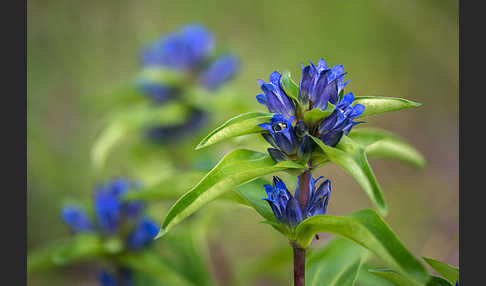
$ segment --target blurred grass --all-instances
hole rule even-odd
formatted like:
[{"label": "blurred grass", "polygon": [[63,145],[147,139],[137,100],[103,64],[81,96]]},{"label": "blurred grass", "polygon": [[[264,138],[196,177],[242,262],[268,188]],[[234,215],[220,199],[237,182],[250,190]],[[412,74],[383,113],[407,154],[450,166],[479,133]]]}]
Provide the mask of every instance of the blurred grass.
[{"label": "blurred grass", "polygon": [[[235,98],[259,110],[265,110],[256,103],[255,96],[259,91],[256,79],[266,79],[273,70],[290,70],[297,81],[300,76],[300,64],[323,57],[330,64],[342,64],[352,80],[347,89],[357,95],[377,95],[401,97],[424,103],[418,109],[382,115],[368,120],[366,124],[388,129],[407,139],[424,153],[429,165],[424,172],[399,163],[385,160],[373,160],[372,164],[389,204],[390,213],[387,219],[399,235],[415,254],[435,258],[458,266],[458,6],[456,1],[388,1],[384,0],[372,1],[225,1],[219,0],[197,1],[99,1],[33,0],[28,2],[27,68],[28,89],[28,247],[31,249],[68,233],[58,217],[61,204],[66,198],[89,200],[96,177],[90,168],[89,155],[92,144],[102,125],[102,120],[116,100],[111,91],[128,83],[139,70],[138,54],[141,47],[148,41],[189,22],[200,22],[215,32],[218,49],[229,49],[240,56],[243,64],[240,76],[233,82],[236,90]],[[214,226],[225,230],[225,239],[220,241],[233,262],[257,255],[281,241],[267,226],[257,224],[258,219],[247,211],[234,210],[238,213]],[[343,214],[371,205],[356,183],[333,165],[322,169],[319,173],[333,180],[333,194],[328,213]],[[126,167],[121,166],[108,171],[113,174],[126,175]],[[222,123],[233,114],[216,116],[216,123]],[[188,154],[195,151],[188,147]]]}]

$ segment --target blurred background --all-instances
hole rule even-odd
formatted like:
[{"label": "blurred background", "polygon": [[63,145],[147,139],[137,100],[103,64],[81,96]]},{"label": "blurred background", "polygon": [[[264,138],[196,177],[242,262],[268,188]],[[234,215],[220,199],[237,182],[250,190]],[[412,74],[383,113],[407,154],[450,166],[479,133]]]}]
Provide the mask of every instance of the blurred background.
[{"label": "blurred background", "polygon": [[[30,0],[28,4],[27,54],[28,104],[28,251],[69,233],[58,215],[65,200],[90,200],[94,183],[99,182],[91,167],[89,154],[93,143],[103,124],[102,120],[116,99],[109,95],[120,86],[127,84],[140,69],[139,54],[142,45],[188,23],[199,22],[214,32],[218,48],[232,51],[240,57],[242,64],[241,72],[232,83],[234,99],[247,104],[251,110],[266,111],[254,98],[260,91],[256,79],[267,79],[271,71],[290,70],[297,83],[300,77],[300,65],[323,58],[331,65],[342,64],[352,82],[345,88],[356,96],[373,95],[400,97],[423,103],[420,108],[381,115],[367,119],[366,125],[384,128],[402,136],[423,153],[428,166],[422,171],[396,161],[375,159],[370,160],[389,205],[388,222],[405,244],[418,256],[427,256],[458,266],[459,225],[458,202],[458,1],[388,1],[384,0],[368,1],[227,1],[217,0],[195,1],[104,1]],[[232,215],[213,216],[211,240],[211,262],[225,265],[223,274],[215,270],[217,276],[233,275],[239,265],[257,260],[261,255],[286,244],[284,238],[267,226],[259,223],[259,217],[244,207],[224,206],[214,207]],[[328,210],[328,214],[343,215],[372,205],[354,180],[335,166],[325,166],[318,173],[333,180],[333,192]],[[221,114],[215,116],[211,129],[236,114]],[[48,285],[64,285],[68,275],[59,275]],[[215,162],[232,148],[230,141],[216,156]],[[33,277],[31,285],[44,285],[45,278]],[[110,170],[111,174],[125,175],[123,167]],[[291,275],[283,270],[281,277],[280,286]],[[79,278],[68,285],[89,285]],[[204,132],[192,138],[196,142],[204,136]],[[194,151],[194,145],[187,148],[187,155]],[[259,285],[274,285],[262,280]]]}]

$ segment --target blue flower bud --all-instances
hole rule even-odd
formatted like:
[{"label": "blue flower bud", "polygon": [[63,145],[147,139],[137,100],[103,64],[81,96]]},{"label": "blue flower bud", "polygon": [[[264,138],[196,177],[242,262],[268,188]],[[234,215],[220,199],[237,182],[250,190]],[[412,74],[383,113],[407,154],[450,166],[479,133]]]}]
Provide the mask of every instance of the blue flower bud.
[{"label": "blue flower bud", "polygon": [[145,65],[160,66],[165,66],[180,70],[191,70],[196,68],[210,53],[213,49],[214,39],[212,34],[207,29],[200,25],[195,24],[184,27],[181,30],[162,37],[150,46],[144,49],[141,56],[142,63]]},{"label": "blue flower bud", "polygon": [[93,230],[92,224],[89,218],[81,208],[77,206],[73,205],[68,205],[63,208],[61,212],[62,219],[74,232],[78,232],[91,231]]},{"label": "blue flower bud", "polygon": [[[311,174],[307,185],[309,186],[308,193],[308,200],[305,208],[303,212],[297,200],[299,191],[299,182],[294,196],[288,191],[286,186],[280,178],[275,176],[273,178],[273,185],[264,185],[268,197],[262,199],[267,201],[278,221],[291,227],[294,228],[302,221],[314,215],[326,215],[328,202],[330,196],[331,188],[330,181],[326,180],[318,186],[316,186],[317,183],[322,177],[314,179]],[[298,180],[300,183],[301,177],[299,176]]]},{"label": "blue flower bud", "polygon": [[220,85],[229,80],[235,76],[240,64],[238,59],[234,56],[230,55],[225,55],[215,60],[202,75],[201,80],[201,84],[207,89],[212,90],[217,89]]},{"label": "blue flower bud", "polygon": [[118,197],[114,194],[102,188],[95,191],[95,209],[98,220],[98,223],[102,230],[109,232],[115,232],[118,228],[121,222],[121,205]]},{"label": "blue flower bud", "polygon": [[127,239],[127,244],[128,248],[137,250],[141,248],[150,244],[153,240],[153,239],[157,234],[159,230],[159,226],[148,218],[144,217],[137,224],[134,229],[130,234]]},{"label": "blue flower bud", "polygon": [[287,155],[291,155],[296,154],[299,143],[298,139],[296,135],[292,126],[293,116],[287,119],[280,114],[275,114],[270,121],[270,123],[265,123],[258,125],[263,128],[270,133],[263,137],[271,144]]},{"label": "blue flower bud", "polygon": [[292,117],[295,113],[295,106],[293,101],[285,92],[280,84],[280,80],[282,75],[279,72],[275,71],[270,75],[270,81],[271,82],[267,83],[261,80],[257,81],[260,84],[261,90],[265,93],[257,95],[257,101],[261,104],[265,104],[269,112],[274,113],[278,113],[282,115],[287,118]]}]

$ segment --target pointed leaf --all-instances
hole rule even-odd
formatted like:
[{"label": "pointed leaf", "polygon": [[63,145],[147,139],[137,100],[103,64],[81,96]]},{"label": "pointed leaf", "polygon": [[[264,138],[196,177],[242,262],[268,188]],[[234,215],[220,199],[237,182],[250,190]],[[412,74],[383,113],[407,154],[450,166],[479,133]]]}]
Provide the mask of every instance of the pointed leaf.
[{"label": "pointed leaf", "polygon": [[376,128],[358,128],[360,129],[355,129],[347,136],[360,145],[364,146],[367,157],[389,158],[396,159],[409,163],[417,167],[422,168],[425,166],[425,160],[421,153],[402,139],[388,131]]},{"label": "pointed leaf", "polygon": [[319,232],[328,232],[349,239],[366,248],[388,264],[396,268],[398,271],[418,285],[423,285],[429,278],[425,268],[405,247],[382,218],[374,211],[370,209],[366,209],[345,217],[325,215],[319,215],[308,218],[299,224],[296,229],[296,233],[297,243],[302,247],[306,248],[311,242],[315,234]]},{"label": "pointed leaf", "polygon": [[459,269],[455,267],[440,261],[434,259],[423,257],[424,260],[436,271],[450,282],[451,284],[455,285],[456,282],[459,281]]},{"label": "pointed leaf", "polygon": [[382,215],[386,215],[387,211],[387,206],[384,200],[380,187],[368,161],[364,149],[364,147],[354,142],[353,140],[346,136],[342,137],[339,143],[335,148],[326,145],[318,138],[311,136],[312,138],[330,159],[334,163],[342,168],[357,181],[376,207]]},{"label": "pointed leaf", "polygon": [[422,105],[419,103],[415,102],[405,99],[394,97],[367,96],[366,96],[357,96],[353,102],[353,104],[361,104],[365,106],[365,111],[359,116],[362,117],[379,114],[387,112],[395,111],[405,109],[417,107]]},{"label": "pointed leaf", "polygon": [[156,238],[160,237],[168,231],[175,225],[213,200],[224,193],[232,190],[240,185],[267,174],[294,168],[295,169],[306,168],[292,161],[286,161],[275,163],[267,154],[243,149],[239,149],[233,151],[228,154],[194,187],[186,193],[173,205],[162,224],[162,228]]},{"label": "pointed leaf", "polygon": [[261,112],[250,112],[248,113],[244,113],[230,119],[220,126],[214,130],[201,141],[196,148],[196,150],[201,149],[221,141],[229,139],[235,137],[255,133],[260,133],[265,130],[257,125],[267,122],[272,118],[273,114],[269,113]]},{"label": "pointed leaf", "polygon": [[299,94],[299,86],[292,80],[290,72],[283,72],[280,82],[283,88],[287,95],[294,99],[297,104],[299,102],[298,98]]},{"label": "pointed leaf", "polygon": [[331,241],[323,248],[312,252],[306,264],[306,285],[311,286],[325,285],[334,286],[352,286],[357,276],[361,263],[367,255],[368,251],[360,246],[348,240],[340,238],[338,238]]},{"label": "pointed leaf", "polygon": [[[404,276],[400,274],[395,271],[388,269],[369,269],[369,272],[377,276],[385,279],[393,283],[398,286],[403,286],[414,285],[414,282],[408,279]],[[429,286],[453,286],[447,280],[434,276],[430,276],[428,282],[424,285]]]}]

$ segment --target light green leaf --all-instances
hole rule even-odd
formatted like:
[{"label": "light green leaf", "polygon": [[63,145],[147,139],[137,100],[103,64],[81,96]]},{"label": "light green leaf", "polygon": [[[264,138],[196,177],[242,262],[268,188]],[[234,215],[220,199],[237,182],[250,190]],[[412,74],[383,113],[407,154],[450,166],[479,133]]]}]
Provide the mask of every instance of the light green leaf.
[{"label": "light green leaf", "polygon": [[116,257],[117,261],[121,264],[134,270],[139,272],[144,273],[157,278],[171,285],[196,286],[179,273],[167,262],[163,260],[161,256],[152,251],[142,251],[140,252],[127,252],[123,254]]},{"label": "light green leaf", "polygon": [[299,98],[298,100],[299,94],[299,86],[292,80],[290,72],[283,72],[280,82],[283,88],[287,95],[294,99],[298,104],[299,102]]},{"label": "light green leaf", "polygon": [[353,105],[357,104],[361,104],[365,106],[365,111],[359,116],[362,117],[379,114],[387,112],[395,111],[405,109],[418,107],[422,104],[415,102],[405,99],[394,97],[367,96],[357,96],[353,102]]},{"label": "light green leaf", "polygon": [[364,146],[367,157],[388,158],[397,159],[411,164],[422,169],[425,165],[425,160],[421,153],[402,139],[388,131],[376,128],[359,128],[353,130],[348,136],[355,142],[363,146]]},{"label": "light green leaf", "polygon": [[316,233],[321,232],[329,232],[353,241],[369,250],[385,262],[394,267],[401,273],[417,285],[423,285],[428,279],[428,275],[424,267],[404,246],[386,223],[374,210],[366,209],[345,217],[325,215],[319,215],[308,218],[299,224],[296,229],[296,241],[300,246],[304,248],[308,247]]},{"label": "light green leaf", "polygon": [[445,278],[453,285],[458,281],[459,281],[459,269],[455,267],[440,261],[431,258],[423,257],[423,258],[431,267]]},{"label": "light green leaf", "polygon": [[157,238],[162,236],[174,226],[184,219],[224,193],[230,191],[239,186],[264,175],[292,168],[297,169],[305,167],[291,161],[286,161],[275,163],[267,154],[243,149],[239,149],[233,151],[228,154],[194,187],[186,193],[172,206],[163,223]]},{"label": "light green leaf", "polygon": [[106,128],[101,131],[93,145],[91,156],[93,166],[98,170],[102,169],[109,154],[115,147],[126,139],[142,135],[141,131],[149,127],[159,125],[171,125],[181,123],[186,119],[188,111],[185,107],[177,103],[169,103],[161,107],[151,105],[144,103],[121,110],[112,117]]},{"label": "light green leaf", "polygon": [[244,113],[230,119],[220,126],[213,131],[208,135],[200,142],[196,148],[198,150],[206,147],[221,141],[229,139],[235,137],[255,133],[260,133],[265,130],[257,125],[259,124],[269,122],[273,115],[271,113],[257,112],[250,112],[248,113]]},{"label": "light green leaf", "polygon": [[353,140],[346,136],[342,137],[339,143],[335,148],[324,144],[321,140],[312,136],[311,137],[327,156],[333,162],[342,168],[357,181],[376,207],[382,215],[386,215],[387,211],[387,206],[383,197],[380,187],[367,159],[364,147],[354,142]]},{"label": "light green leaf", "polygon": [[184,73],[176,70],[162,67],[158,66],[152,66],[143,69],[139,75],[139,79],[143,81],[147,81],[157,83],[168,85],[178,85],[184,81],[186,77]]},{"label": "light green leaf", "polygon": [[305,122],[307,126],[312,126],[319,121],[329,116],[335,109],[335,105],[328,103],[328,105],[325,110],[322,110],[318,108],[315,108],[309,111],[304,114],[304,122]]},{"label": "light green leaf", "polygon": [[358,275],[357,281],[357,285],[364,286],[396,286],[395,284],[385,278],[382,277],[374,274],[368,271],[369,267],[371,266],[367,264],[363,264]]},{"label": "light green leaf", "polygon": [[352,286],[357,276],[361,263],[367,255],[368,251],[360,246],[348,240],[340,238],[338,238],[331,241],[323,248],[312,252],[306,264],[306,285],[311,286],[325,285],[332,286]]},{"label": "light green leaf", "polygon": [[[413,285],[414,282],[408,279],[404,276],[400,274],[395,271],[388,269],[369,269],[369,272],[375,275],[385,279],[393,283],[398,286],[406,286]],[[453,286],[446,280],[438,277],[430,276],[428,282],[424,285],[429,286]]]},{"label": "light green leaf", "polygon": [[238,193],[244,198],[248,205],[255,209],[263,218],[269,221],[277,223],[275,216],[272,210],[266,201],[261,199],[268,197],[263,186],[266,184],[272,185],[268,180],[261,178],[257,179],[236,188],[237,193]]}]

